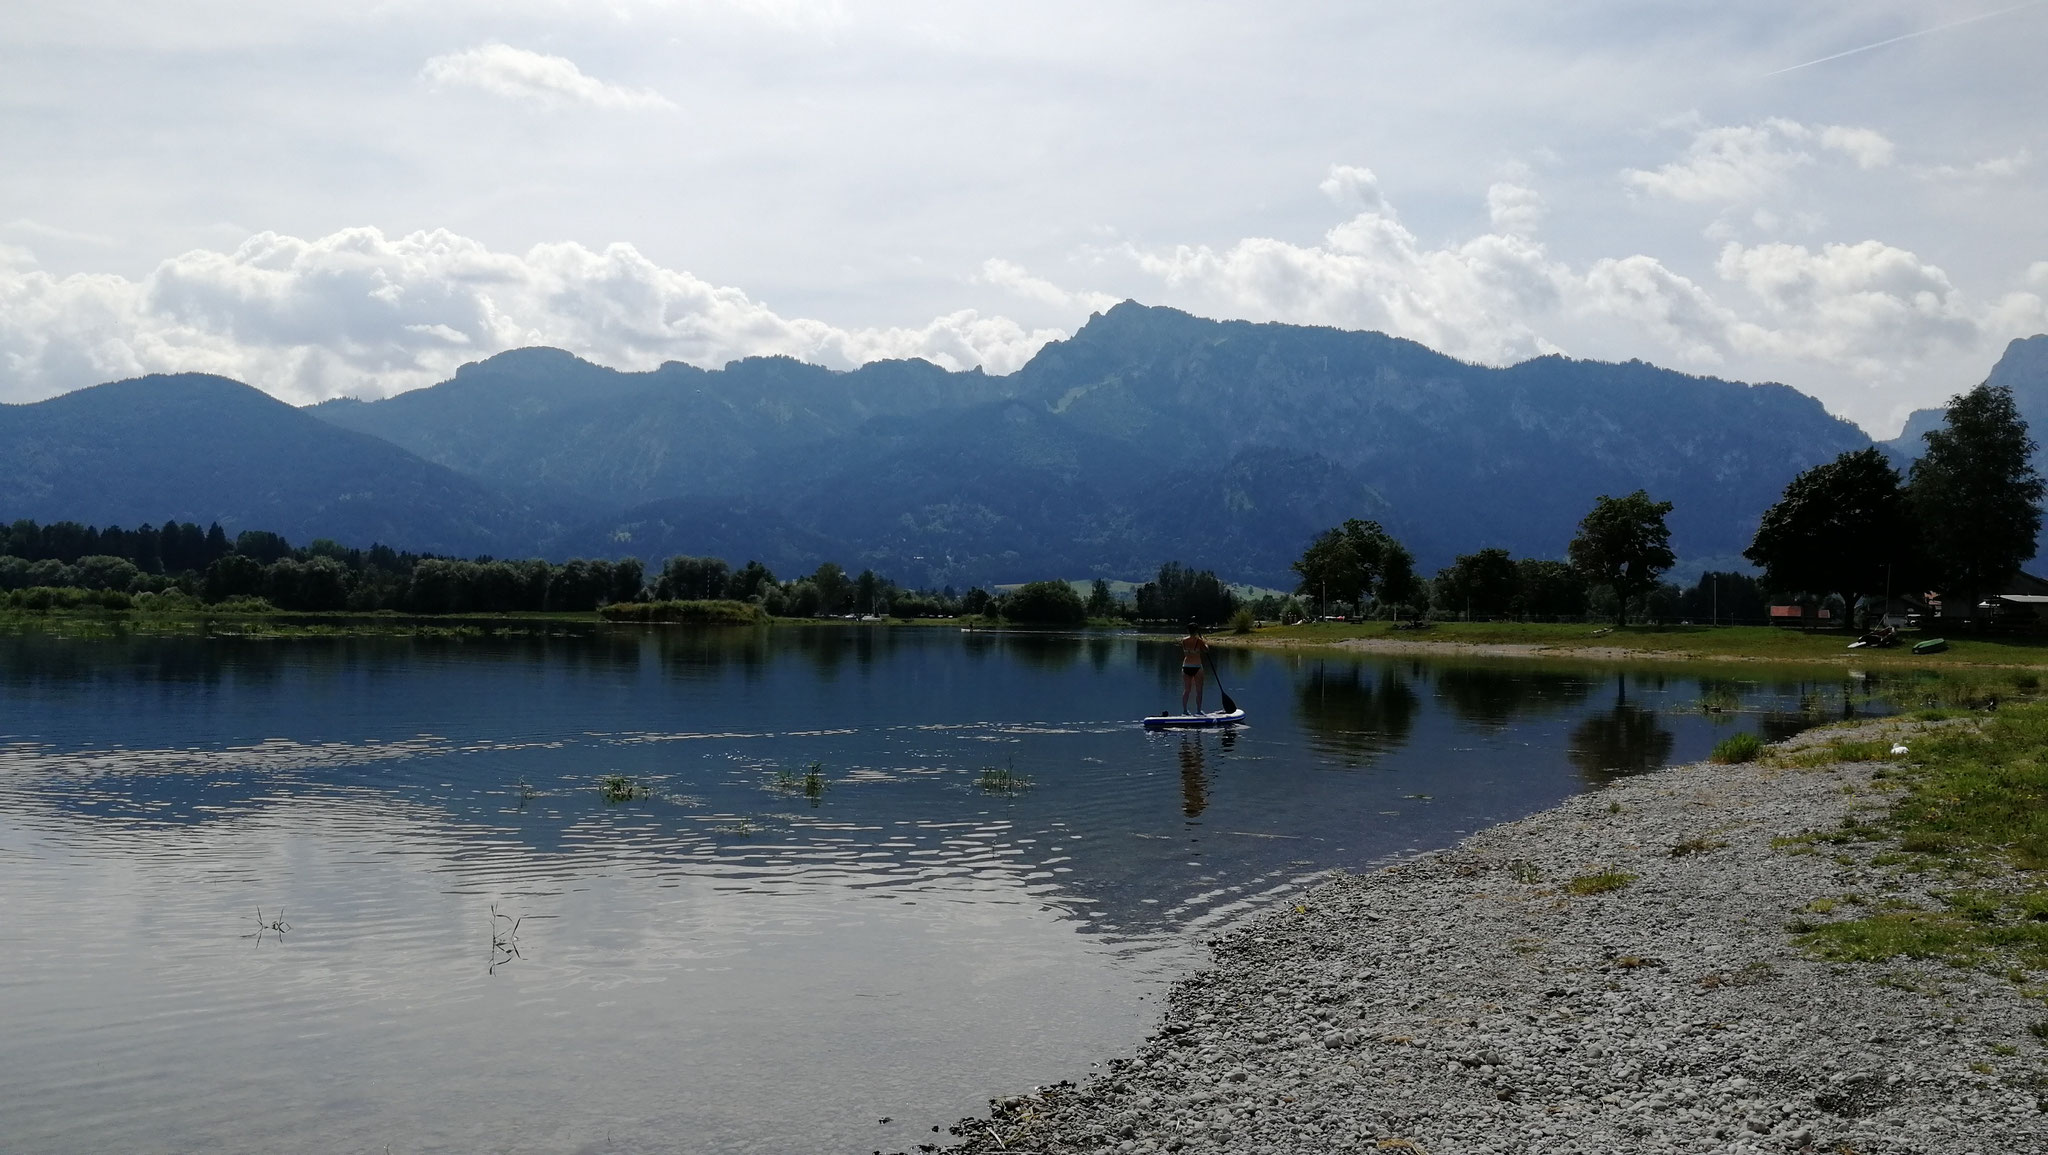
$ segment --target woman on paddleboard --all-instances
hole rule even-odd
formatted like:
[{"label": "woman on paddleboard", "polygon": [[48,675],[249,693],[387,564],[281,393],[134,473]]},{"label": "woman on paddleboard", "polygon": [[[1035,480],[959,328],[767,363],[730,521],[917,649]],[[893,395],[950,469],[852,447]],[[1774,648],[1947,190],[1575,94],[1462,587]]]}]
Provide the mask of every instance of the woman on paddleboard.
[{"label": "woman on paddleboard", "polygon": [[1181,640],[1183,684],[1182,709],[1183,714],[1188,713],[1188,700],[1191,692],[1196,703],[1196,712],[1203,712],[1205,657],[1208,645],[1200,634],[1198,623],[1190,618],[1187,635]]}]

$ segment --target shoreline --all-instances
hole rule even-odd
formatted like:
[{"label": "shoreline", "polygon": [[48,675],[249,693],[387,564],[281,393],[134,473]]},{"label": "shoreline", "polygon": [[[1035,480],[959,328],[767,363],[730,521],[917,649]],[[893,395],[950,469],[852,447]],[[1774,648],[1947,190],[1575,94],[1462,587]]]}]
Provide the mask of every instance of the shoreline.
[{"label": "shoreline", "polygon": [[[1933,905],[1946,880],[1908,875],[1870,861],[1885,845],[1785,841],[1885,812],[1897,787],[1871,762],[1811,766],[1694,763],[1635,777],[1368,874],[1340,873],[1212,942],[1212,962],[1174,983],[1158,1030],[1131,1055],[1107,1060],[1088,1078],[993,1102],[990,1115],[955,1125],[965,1153],[1404,1151],[1413,1153],[1608,1152],[1855,1152],[1859,1155],[2048,1150],[2048,1040],[2032,1033],[2045,1008],[2006,978],[1931,962],[1829,963],[1806,955],[1787,925],[1850,915],[1842,896]],[[1912,740],[1930,724],[1891,719],[1812,731],[1773,748],[1785,753],[1844,739]]]},{"label": "shoreline", "polygon": [[2048,663],[2048,653],[2042,654],[2042,661],[1995,660],[1955,655],[1952,651],[1937,655],[1915,655],[1906,650],[1869,650],[1816,654],[1715,653],[1681,649],[1653,649],[1607,645],[1563,645],[1541,642],[1471,642],[1448,639],[1417,640],[1363,637],[1316,639],[1218,633],[1208,637],[1211,644],[1222,647],[1277,651],[1334,651],[1351,654],[1453,658],[1488,658],[1615,663],[1632,662],[1673,665],[1699,663],[1785,665],[1859,665],[1881,668],[1959,669],[1964,668],[2034,668]]}]

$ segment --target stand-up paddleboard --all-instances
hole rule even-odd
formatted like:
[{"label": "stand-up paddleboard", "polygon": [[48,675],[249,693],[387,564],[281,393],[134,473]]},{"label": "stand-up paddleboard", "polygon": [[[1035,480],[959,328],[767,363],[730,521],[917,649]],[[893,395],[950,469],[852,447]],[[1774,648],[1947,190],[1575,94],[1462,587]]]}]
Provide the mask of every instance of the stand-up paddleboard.
[{"label": "stand-up paddleboard", "polygon": [[1242,708],[1231,710],[1192,714],[1169,714],[1143,718],[1143,725],[1149,729],[1174,728],[1208,728],[1232,726],[1242,723],[1246,715]]}]

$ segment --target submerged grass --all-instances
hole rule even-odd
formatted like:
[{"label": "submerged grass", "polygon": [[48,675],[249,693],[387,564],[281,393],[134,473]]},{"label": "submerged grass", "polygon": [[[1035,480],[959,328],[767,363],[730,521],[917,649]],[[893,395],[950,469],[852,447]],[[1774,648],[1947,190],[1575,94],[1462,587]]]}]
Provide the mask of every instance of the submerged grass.
[{"label": "submerged grass", "polygon": [[976,787],[984,793],[1013,796],[1031,789],[1034,783],[1028,776],[1020,775],[1011,768],[983,767],[976,781]]},{"label": "submerged grass", "polygon": [[646,799],[652,797],[652,789],[632,778],[618,774],[606,774],[598,779],[597,787],[601,797],[608,805]]}]

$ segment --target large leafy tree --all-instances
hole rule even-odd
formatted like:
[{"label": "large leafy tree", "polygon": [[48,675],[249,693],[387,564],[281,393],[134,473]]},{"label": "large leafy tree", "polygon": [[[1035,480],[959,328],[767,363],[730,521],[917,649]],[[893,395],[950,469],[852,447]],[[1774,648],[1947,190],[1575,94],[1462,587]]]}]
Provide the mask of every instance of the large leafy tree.
[{"label": "large leafy tree", "polygon": [[1968,604],[2008,580],[2033,553],[2042,515],[2043,480],[2028,461],[2035,447],[2008,387],[1986,385],[1951,399],[1942,426],[1923,435],[1928,451],[1912,466],[1906,494],[1921,533],[1934,579],[1947,599]]},{"label": "large leafy tree", "polygon": [[1860,596],[1891,588],[1905,589],[1920,580],[1914,523],[1899,476],[1876,447],[1844,454],[1795,476],[1779,500],[1764,515],[1745,557],[1763,569],[1765,586],[1780,593],[1840,594],[1846,607],[1854,608]]},{"label": "large leafy tree", "polygon": [[1435,598],[1441,611],[1456,614],[1468,614],[1475,618],[1496,618],[1511,613],[1518,590],[1518,576],[1515,564],[1506,549],[1490,548],[1457,557],[1452,565],[1440,571],[1434,583]]},{"label": "large leafy tree", "polygon": [[1362,607],[1374,596],[1388,602],[1411,602],[1420,595],[1420,584],[1413,575],[1413,556],[1375,521],[1352,519],[1317,536],[1291,568],[1301,579],[1297,592],[1315,598],[1319,603],[1344,602]]},{"label": "large leafy tree", "polygon": [[1642,489],[1623,497],[1600,496],[1580,524],[1578,533],[1569,544],[1568,553],[1572,566],[1592,584],[1610,586],[1616,594],[1618,626],[1625,622],[1628,601],[1655,588],[1659,575],[1676,563],[1664,518],[1673,508],[1671,501],[1655,502]]}]

